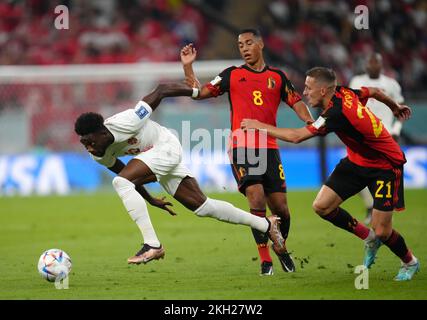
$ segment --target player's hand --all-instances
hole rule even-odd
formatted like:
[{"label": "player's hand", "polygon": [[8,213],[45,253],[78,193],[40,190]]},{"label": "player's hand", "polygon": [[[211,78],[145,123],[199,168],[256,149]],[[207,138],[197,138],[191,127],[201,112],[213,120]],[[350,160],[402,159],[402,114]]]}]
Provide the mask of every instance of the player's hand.
[{"label": "player's hand", "polygon": [[410,117],[412,113],[411,109],[409,106],[405,105],[397,105],[400,107],[393,112],[394,116],[400,120],[408,120]]},{"label": "player's hand", "polygon": [[257,120],[253,119],[243,119],[241,123],[241,129],[245,131],[251,129],[262,129],[263,127],[263,123]]},{"label": "player's hand", "polygon": [[181,61],[183,65],[187,65],[192,64],[195,60],[197,55],[197,51],[194,47],[192,43],[190,43],[182,48],[180,52]]},{"label": "player's hand", "polygon": [[171,215],[173,216],[177,215],[172,209],[167,206],[173,206],[173,204],[171,202],[165,201],[166,197],[158,198],[154,198],[153,196],[153,198],[150,202],[151,205],[157,207],[166,211]]}]

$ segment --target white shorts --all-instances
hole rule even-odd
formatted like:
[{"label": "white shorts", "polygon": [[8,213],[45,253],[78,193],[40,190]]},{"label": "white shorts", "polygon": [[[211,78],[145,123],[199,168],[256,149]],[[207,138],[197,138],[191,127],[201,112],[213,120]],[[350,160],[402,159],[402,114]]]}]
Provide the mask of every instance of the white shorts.
[{"label": "white shorts", "polygon": [[135,156],[134,158],[140,160],[146,164],[156,176],[157,180],[166,192],[173,196],[182,180],[187,176],[194,177],[190,170],[182,163],[182,148],[180,142],[175,136],[171,135],[170,139],[154,146],[150,149]]}]

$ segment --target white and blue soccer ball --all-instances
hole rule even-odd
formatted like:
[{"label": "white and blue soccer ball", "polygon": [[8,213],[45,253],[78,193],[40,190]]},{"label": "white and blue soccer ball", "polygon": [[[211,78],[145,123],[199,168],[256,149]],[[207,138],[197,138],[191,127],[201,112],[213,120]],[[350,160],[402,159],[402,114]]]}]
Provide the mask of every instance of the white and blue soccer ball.
[{"label": "white and blue soccer ball", "polygon": [[41,276],[45,279],[51,282],[58,280],[65,279],[71,271],[72,264],[70,256],[64,251],[60,249],[48,249],[40,256],[38,264],[38,270]]}]

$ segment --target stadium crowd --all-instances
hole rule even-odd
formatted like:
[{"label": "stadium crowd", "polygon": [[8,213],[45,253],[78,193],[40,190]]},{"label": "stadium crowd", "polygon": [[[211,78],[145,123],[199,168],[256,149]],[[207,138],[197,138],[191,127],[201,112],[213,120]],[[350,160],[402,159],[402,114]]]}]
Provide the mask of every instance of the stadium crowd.
[{"label": "stadium crowd", "polygon": [[[333,67],[341,81],[347,84],[354,73],[362,73],[364,59],[373,50],[381,52],[383,56],[386,69],[385,73],[398,80],[405,92],[425,92],[427,80],[427,2],[415,0],[398,0],[394,1],[384,0],[354,0],[350,1],[328,0],[311,0],[307,1],[291,0],[274,0],[269,3],[267,12],[270,13],[263,18],[261,23],[267,46],[279,57],[284,58],[288,64],[296,66],[301,70],[306,70],[317,65]],[[369,12],[369,29],[356,29],[354,23],[356,15],[354,9],[359,5],[367,5]]]},{"label": "stadium crowd", "polygon": [[[210,50],[208,43],[211,37],[216,37],[215,28],[216,22],[203,16],[201,12],[183,0],[62,0],[9,0],[0,2],[0,65],[39,65],[179,61],[179,49],[185,44],[194,42],[202,58],[204,51]],[[268,50],[273,53],[267,60],[275,65],[284,65],[298,89],[303,89],[303,71],[317,65],[329,66],[335,69],[341,83],[346,84],[353,75],[362,71],[364,58],[373,50],[381,52],[384,58],[385,74],[393,77],[401,84],[405,98],[420,93],[426,95],[427,67],[427,2],[418,0],[354,0],[350,1],[328,0],[266,0],[266,11],[253,23],[261,29]],[[47,85],[3,83],[0,87],[0,110],[25,108],[31,119],[31,134],[36,144],[48,145],[50,140],[57,141],[58,137],[51,137],[52,122],[60,129],[67,126],[57,122],[58,117],[66,121],[75,117],[76,113],[86,109],[100,110],[106,106],[126,105],[132,97],[133,88],[131,83],[125,82],[89,83],[85,86],[62,84]],[[357,30],[354,26],[354,8],[361,4],[369,7],[369,30]],[[54,27],[55,9],[59,5],[66,5],[69,10],[69,30],[59,30]],[[228,0],[198,0],[199,5],[207,4],[220,14],[226,11]],[[235,58],[239,58],[237,48]],[[63,141],[72,139],[67,136]]]},{"label": "stadium crowd", "polygon": [[[31,65],[134,62],[143,61],[173,61],[179,58],[177,53],[184,42],[195,42],[202,45],[206,40],[208,24],[197,10],[179,0],[129,0],[125,1],[109,0],[96,0],[92,1],[72,0],[60,1],[36,0],[18,1],[0,1],[0,65]],[[55,7],[61,4],[69,7],[69,30],[57,30],[52,22],[60,15],[55,13]]]},{"label": "stadium crowd", "polygon": [[[212,25],[198,10],[181,0],[96,0],[92,1],[72,0],[61,1],[39,0],[8,0],[0,3],[0,65],[31,65],[134,62],[143,61],[178,61],[179,57],[177,53],[184,43],[194,42],[203,57],[203,48],[208,39]],[[268,2],[267,9],[260,17],[259,23],[268,47],[279,60],[302,71],[316,65],[324,65],[333,67],[342,81],[347,83],[354,73],[362,72],[364,56],[374,49],[383,54],[387,74],[397,79],[406,91],[414,92],[424,90],[427,79],[427,2],[418,0],[354,0],[350,1],[330,0],[273,0]],[[54,28],[52,22],[55,17],[54,8],[59,4],[65,4],[70,10],[70,28],[65,32]],[[359,30],[354,27],[355,14],[354,7],[365,4],[369,9],[369,30]],[[215,6],[216,10],[225,10],[226,2],[222,1],[220,6]]]}]

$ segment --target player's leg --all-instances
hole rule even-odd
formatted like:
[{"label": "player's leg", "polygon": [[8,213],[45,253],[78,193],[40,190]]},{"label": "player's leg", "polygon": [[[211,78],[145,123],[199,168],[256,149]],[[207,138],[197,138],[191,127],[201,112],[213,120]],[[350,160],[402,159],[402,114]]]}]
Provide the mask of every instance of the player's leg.
[{"label": "player's leg", "polygon": [[281,223],[280,227],[284,238],[288,237],[290,226],[290,212],[288,206],[286,192],[286,185],[284,169],[281,160],[279,151],[276,149],[267,149],[267,168],[265,173],[263,176],[263,185],[267,200],[268,207],[272,213],[278,215],[281,219]]},{"label": "player's leg", "polygon": [[268,219],[255,216],[235,207],[231,204],[227,202],[206,197],[201,190],[196,180],[190,176],[183,177],[172,177],[168,179],[162,178],[161,183],[168,192],[177,200],[187,208],[195,212],[200,217],[211,217],[221,221],[236,224],[246,225],[265,233],[268,232],[275,246],[275,250],[282,250],[284,246],[284,241],[282,237],[278,225],[280,220],[275,216],[269,217]]},{"label": "player's leg", "polygon": [[[245,195],[247,199],[251,214],[260,217],[266,217],[266,200],[263,185],[259,183],[248,185],[247,183],[242,185],[240,189]],[[257,246],[258,252],[261,262],[261,268],[260,275],[273,275],[273,264],[268,245],[268,234],[252,228],[251,231]]]},{"label": "player's leg", "polygon": [[[239,190],[247,199],[251,214],[261,217],[266,217],[266,202],[264,190],[262,183],[263,179],[261,174],[254,175],[249,173],[249,169],[256,165],[258,159],[251,159],[255,161],[248,161],[248,153],[246,149],[236,148],[232,150],[231,166],[234,177],[238,185]],[[268,244],[268,235],[255,229],[252,229],[252,234],[256,243],[261,263],[261,275],[273,275],[273,266]],[[263,163],[268,164],[267,158]],[[254,156],[259,157],[259,150],[256,155]]]},{"label": "player's leg", "polygon": [[196,180],[192,177],[185,177],[180,183],[173,197],[190,210],[194,212],[201,217],[211,217],[221,221],[237,224],[244,224],[255,228],[265,233],[268,228],[268,223],[266,219],[258,218],[248,214],[244,211],[235,207],[229,203],[222,201],[209,198],[202,192]]},{"label": "player's leg", "polygon": [[[290,223],[291,219],[287,201],[285,175],[279,152],[277,149],[267,149],[267,169],[263,176],[263,185],[266,196],[268,206],[272,214],[278,215],[281,219],[280,230],[286,242],[290,228]],[[286,249],[285,251],[280,253],[281,254],[276,253],[281,264],[282,268],[285,272],[295,272],[295,266],[292,258]]]},{"label": "player's leg", "polygon": [[319,216],[340,228],[354,234],[361,239],[368,240],[375,237],[374,231],[368,228],[354,218],[354,217],[339,205],[348,198],[357,193],[366,186],[364,179],[360,174],[357,167],[346,158],[338,164],[330,176],[317,195],[313,203],[313,209]]},{"label": "player's leg", "polygon": [[132,159],[123,169],[118,176],[113,179],[113,186],[120,197],[131,218],[137,225],[140,230],[144,240],[144,243],[141,249],[133,256],[128,259],[128,263],[135,264],[146,263],[154,259],[163,258],[165,253],[163,247],[162,247],[154,229],[149,215],[147,205],[145,201],[135,188],[135,184],[130,181],[157,181],[156,177],[146,163],[138,159]]},{"label": "player's leg", "polygon": [[397,230],[393,229],[392,223],[393,209],[400,210],[404,209],[403,186],[403,168],[389,170],[379,170],[379,173],[370,188],[374,197],[374,207],[372,221],[372,226],[376,235],[376,240],[370,242],[371,248],[368,247],[365,253],[365,266],[370,267],[374,262],[377,251],[381,244],[385,244],[394,254],[400,258],[401,262],[401,267],[398,274],[395,279],[399,281],[411,280],[413,276],[419,269],[419,263],[417,259],[408,248],[402,235]]},{"label": "player's leg", "polygon": [[287,194],[284,192],[275,192],[267,194],[266,199],[267,197],[267,203],[268,207],[272,213],[278,215],[281,219],[281,223],[280,228],[285,241],[288,237],[290,228],[290,211],[288,205]]},{"label": "player's leg", "polygon": [[339,206],[343,201],[337,193],[327,185],[323,185],[316,197],[313,203],[313,210],[322,218],[342,229],[354,234],[361,239],[366,240],[368,236],[375,237],[372,231],[368,228],[351,216],[351,214]]},{"label": "player's leg", "polygon": [[[290,214],[287,202],[287,198],[286,193],[282,192],[275,192],[267,195],[267,203],[269,208],[272,213],[278,215],[281,219],[280,229],[286,245],[286,240],[288,236],[290,227]],[[285,272],[295,272],[296,268],[290,253],[289,254],[288,250],[277,255],[281,264],[282,268]]]},{"label": "player's leg", "polygon": [[419,269],[419,263],[417,259],[408,248],[402,235],[392,227],[392,219],[393,211],[383,211],[373,208],[372,226],[377,237],[375,243],[370,251],[368,249],[365,255],[365,260],[364,262],[365,266],[369,267],[374,263],[375,257],[379,247],[383,244],[387,246],[394,254],[400,258],[401,262],[401,267],[395,280],[400,281],[411,280],[413,276]]},{"label": "player's leg", "polygon": [[368,188],[367,187],[360,191],[359,193],[360,197],[361,197],[366,209],[366,216],[364,222],[367,225],[371,224],[373,205],[373,198]]}]

